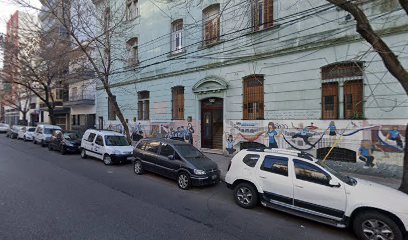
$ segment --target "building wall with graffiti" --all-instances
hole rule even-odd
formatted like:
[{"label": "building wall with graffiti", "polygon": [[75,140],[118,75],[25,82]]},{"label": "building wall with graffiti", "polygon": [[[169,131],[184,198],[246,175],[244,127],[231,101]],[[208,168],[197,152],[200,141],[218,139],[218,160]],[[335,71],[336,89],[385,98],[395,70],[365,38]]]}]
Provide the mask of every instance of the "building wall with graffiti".
[{"label": "building wall with graffiti", "polygon": [[351,121],[347,120],[327,121],[298,120],[294,121],[288,120],[271,121],[266,120],[254,121],[229,120],[225,122],[225,151],[229,154],[233,154],[246,147],[251,146],[255,147],[264,145],[269,148],[278,148],[293,149],[308,152],[321,159],[325,159],[339,162],[356,163],[363,163],[365,168],[376,168],[384,164],[392,166],[402,167],[403,159],[403,148],[406,144],[405,127],[406,122],[402,120],[369,120]]}]

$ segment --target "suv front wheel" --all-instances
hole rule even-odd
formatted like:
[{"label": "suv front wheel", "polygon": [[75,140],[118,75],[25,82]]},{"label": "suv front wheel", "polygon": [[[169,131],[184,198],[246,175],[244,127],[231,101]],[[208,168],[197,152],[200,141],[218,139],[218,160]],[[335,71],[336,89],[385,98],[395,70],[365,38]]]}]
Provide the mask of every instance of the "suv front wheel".
[{"label": "suv front wheel", "polygon": [[357,238],[365,240],[378,239],[383,239],[402,240],[404,239],[402,231],[394,220],[388,216],[380,212],[376,211],[367,211],[357,215],[353,222],[353,227],[354,233],[359,237]]},{"label": "suv front wheel", "polygon": [[178,176],[177,181],[178,186],[180,189],[187,190],[191,187],[191,180],[190,176],[186,173],[185,172],[181,172]]},{"label": "suv front wheel", "polygon": [[111,165],[112,163],[112,161],[111,156],[110,156],[107,154],[105,154],[103,158],[103,161],[105,165]]},{"label": "suv front wheel", "polygon": [[256,207],[256,206],[258,202],[258,193],[256,189],[252,184],[243,182],[237,185],[234,189],[234,197],[237,204],[242,207],[248,209]]}]

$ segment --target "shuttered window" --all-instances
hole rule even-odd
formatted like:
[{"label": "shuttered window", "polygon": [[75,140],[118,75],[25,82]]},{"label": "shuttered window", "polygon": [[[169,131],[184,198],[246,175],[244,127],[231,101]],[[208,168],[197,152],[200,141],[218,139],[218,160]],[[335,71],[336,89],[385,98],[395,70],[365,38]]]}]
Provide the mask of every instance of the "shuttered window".
[{"label": "shuttered window", "polygon": [[138,64],[139,63],[138,56],[138,38],[134,37],[136,38],[132,38],[127,41],[126,45],[128,53],[128,58],[127,60],[128,66],[134,66]]},{"label": "shuttered window", "polygon": [[332,83],[326,83],[322,85],[322,119],[338,119],[339,117],[338,93],[338,85],[337,81]]},{"label": "shuttered window", "polygon": [[252,75],[244,78],[243,81],[243,120],[260,120],[264,119],[264,75]]},{"label": "shuttered window", "polygon": [[149,120],[150,106],[150,104],[149,99],[150,95],[149,91],[140,91],[142,92],[138,92],[138,120]]},{"label": "shuttered window", "polygon": [[172,119],[175,120],[184,120],[184,87],[180,86],[178,86],[172,88]]},{"label": "shuttered window", "polygon": [[210,45],[215,43],[219,41],[220,35],[220,6],[219,4],[215,4],[210,6],[203,10],[203,39],[204,45]]},{"label": "shuttered window", "polygon": [[348,81],[344,83],[344,118],[347,119],[360,119],[364,117],[363,114],[363,84],[362,80],[355,80],[351,81]]},{"label": "shuttered window", "polygon": [[254,29],[254,31],[256,31],[272,27],[274,24],[273,3],[275,2],[272,0],[252,0],[252,21]]},{"label": "shuttered window", "polygon": [[[111,100],[110,101],[108,97],[108,120],[116,120],[116,114],[115,110],[114,105]],[[116,96],[113,96],[113,101],[116,101]]]}]

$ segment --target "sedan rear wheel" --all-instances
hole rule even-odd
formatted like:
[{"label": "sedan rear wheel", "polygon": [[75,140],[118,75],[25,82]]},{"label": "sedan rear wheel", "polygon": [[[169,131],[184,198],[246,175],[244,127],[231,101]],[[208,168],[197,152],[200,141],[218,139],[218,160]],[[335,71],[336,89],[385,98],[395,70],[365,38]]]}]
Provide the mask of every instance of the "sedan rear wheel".
[{"label": "sedan rear wheel", "polygon": [[236,203],[240,206],[248,209],[256,207],[256,206],[258,202],[258,193],[257,191],[252,184],[248,183],[240,183],[235,187],[234,191],[234,195]]},{"label": "sedan rear wheel", "polygon": [[384,239],[385,240],[403,240],[403,234],[401,230],[393,219],[384,214],[380,212],[374,211],[369,211],[367,212],[361,213],[357,215],[353,222],[353,229],[355,233],[359,239],[370,240]]},{"label": "sedan rear wheel", "polygon": [[65,155],[66,153],[66,149],[62,146],[61,145],[60,151],[62,155]]},{"label": "sedan rear wheel", "polygon": [[142,175],[144,172],[144,168],[143,170],[142,164],[140,160],[136,160],[134,163],[134,173],[138,175]]}]

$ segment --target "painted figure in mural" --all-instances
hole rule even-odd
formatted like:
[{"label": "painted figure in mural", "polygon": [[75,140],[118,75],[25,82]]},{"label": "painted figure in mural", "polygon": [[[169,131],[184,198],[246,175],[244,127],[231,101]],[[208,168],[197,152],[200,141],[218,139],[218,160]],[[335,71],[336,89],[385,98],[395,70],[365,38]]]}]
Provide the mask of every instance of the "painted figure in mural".
[{"label": "painted figure in mural", "polygon": [[401,137],[399,129],[398,131],[398,126],[394,126],[391,130],[389,130],[387,135],[386,137],[386,141],[389,140],[395,141],[396,142],[398,147],[403,148],[403,143]]},{"label": "painted figure in mural", "polygon": [[331,121],[328,128],[329,132],[329,136],[331,136],[336,137],[337,133],[337,129],[334,121]]},{"label": "painted figure in mural", "polygon": [[373,167],[375,166],[373,162],[374,162],[374,157],[372,153],[374,148],[374,147],[371,142],[372,141],[367,140],[363,140],[359,149],[358,150],[358,158],[366,163],[364,167],[365,168]]},{"label": "painted figure in mural", "polygon": [[227,151],[230,155],[234,153],[237,150],[235,149],[234,148],[234,140],[232,135],[230,134],[228,134],[227,139],[227,145],[226,149]]},{"label": "painted figure in mural", "polygon": [[268,139],[269,148],[278,148],[278,146],[277,142],[275,138],[275,136],[278,136],[278,132],[276,131],[276,127],[274,123],[269,121],[268,128],[267,132],[265,132],[265,138],[269,138]]},{"label": "painted figure in mural", "polygon": [[195,131],[194,130],[191,123],[188,123],[187,128],[185,131],[185,141],[188,143],[193,144],[193,135]]},{"label": "painted figure in mural", "polygon": [[299,132],[292,136],[292,139],[298,138],[302,138],[306,144],[311,145],[312,145],[309,141],[309,137],[311,137],[310,130],[309,132],[309,127],[304,127],[303,123],[301,123],[300,122],[299,127],[295,127],[292,122],[292,127],[299,131]]}]

